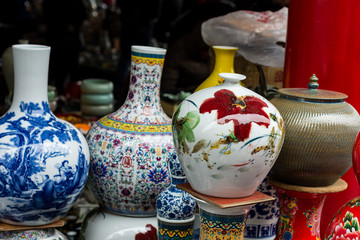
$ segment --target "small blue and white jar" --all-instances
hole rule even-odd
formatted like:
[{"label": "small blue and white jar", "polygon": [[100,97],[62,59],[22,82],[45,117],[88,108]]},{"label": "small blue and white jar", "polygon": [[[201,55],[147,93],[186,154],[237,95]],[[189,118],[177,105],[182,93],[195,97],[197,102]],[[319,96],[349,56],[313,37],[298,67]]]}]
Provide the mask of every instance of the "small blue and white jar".
[{"label": "small blue and white jar", "polygon": [[193,240],[193,235],[196,205],[196,201],[187,193],[180,189],[176,188],[176,184],[186,183],[186,178],[176,154],[173,154],[169,160],[168,165],[171,177],[171,184],[169,188],[160,193],[157,199],[157,208],[158,230],[158,240],[165,240],[174,239]]},{"label": "small blue and white jar", "polygon": [[22,44],[13,46],[15,82],[14,95],[10,109],[0,119],[0,221],[10,224],[17,225],[35,226],[48,224],[59,220],[66,215],[82,191],[87,180],[90,159],[88,146],[85,138],[78,129],[71,124],[58,118],[51,112],[48,100],[48,70],[50,51],[50,47],[40,45]]}]

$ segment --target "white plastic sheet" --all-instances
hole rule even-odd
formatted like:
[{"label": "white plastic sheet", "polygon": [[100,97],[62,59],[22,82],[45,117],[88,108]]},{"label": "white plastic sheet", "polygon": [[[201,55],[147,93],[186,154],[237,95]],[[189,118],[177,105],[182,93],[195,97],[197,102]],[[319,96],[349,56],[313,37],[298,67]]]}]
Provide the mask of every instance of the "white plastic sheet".
[{"label": "white plastic sheet", "polygon": [[210,46],[218,45],[233,46],[238,47],[238,53],[246,59],[251,62],[270,67],[284,67],[285,52],[285,48],[276,43],[286,41],[287,22],[288,12],[288,8],[285,7],[275,12],[269,11],[261,12],[245,11],[243,10],[230,13],[226,15],[210,19],[206,21],[202,24],[202,36],[205,42]]}]

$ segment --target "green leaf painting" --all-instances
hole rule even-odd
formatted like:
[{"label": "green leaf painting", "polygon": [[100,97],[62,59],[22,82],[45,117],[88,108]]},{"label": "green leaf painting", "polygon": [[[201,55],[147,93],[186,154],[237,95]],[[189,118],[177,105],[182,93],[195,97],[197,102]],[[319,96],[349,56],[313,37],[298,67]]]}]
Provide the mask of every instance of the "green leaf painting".
[{"label": "green leaf painting", "polygon": [[198,125],[200,121],[200,117],[198,111],[195,111],[187,112],[185,116],[180,118],[178,118],[181,106],[180,105],[174,115],[175,117],[173,126],[175,126],[175,132],[176,130],[178,140],[183,147],[185,144],[185,139],[189,142],[193,142],[195,141],[195,137],[193,131],[194,128]]}]

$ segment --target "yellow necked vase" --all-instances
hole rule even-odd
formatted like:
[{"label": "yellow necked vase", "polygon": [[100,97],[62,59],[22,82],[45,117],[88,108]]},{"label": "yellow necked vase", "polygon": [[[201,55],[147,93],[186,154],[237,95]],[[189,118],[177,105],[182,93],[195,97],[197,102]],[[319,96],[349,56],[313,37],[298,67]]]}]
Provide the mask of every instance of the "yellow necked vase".
[{"label": "yellow necked vase", "polygon": [[199,90],[214,86],[216,86],[222,84],[224,80],[220,76],[219,78],[219,73],[235,73],[234,68],[234,64],[235,54],[238,49],[238,48],[230,46],[213,46],[212,48],[214,52],[215,56],[215,60],[214,67],[212,72],[195,90],[195,92],[199,91]]}]

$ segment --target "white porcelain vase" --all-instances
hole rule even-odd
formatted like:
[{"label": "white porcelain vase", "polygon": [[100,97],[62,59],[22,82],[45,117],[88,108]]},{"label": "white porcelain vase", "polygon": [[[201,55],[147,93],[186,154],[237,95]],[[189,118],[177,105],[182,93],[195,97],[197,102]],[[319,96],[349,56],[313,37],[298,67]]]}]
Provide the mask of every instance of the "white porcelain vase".
[{"label": "white porcelain vase", "polygon": [[173,115],[172,123],[175,146],[183,169],[193,189],[203,194],[217,197],[230,198],[244,197],[253,194],[266,176],[275,162],[283,144],[285,131],[283,120],[277,109],[267,100],[258,94],[238,84],[245,76],[233,73],[221,73],[220,77],[226,79],[222,85],[207,88],[192,94],[181,103]]},{"label": "white porcelain vase", "polygon": [[71,124],[58,118],[51,112],[48,102],[47,82],[50,47],[39,45],[13,45],[15,81],[13,101],[9,110],[0,119],[0,220],[6,223],[17,225],[42,225],[54,222],[65,216],[67,212],[73,205],[86,183],[89,167],[89,152],[87,143],[83,135]]}]

